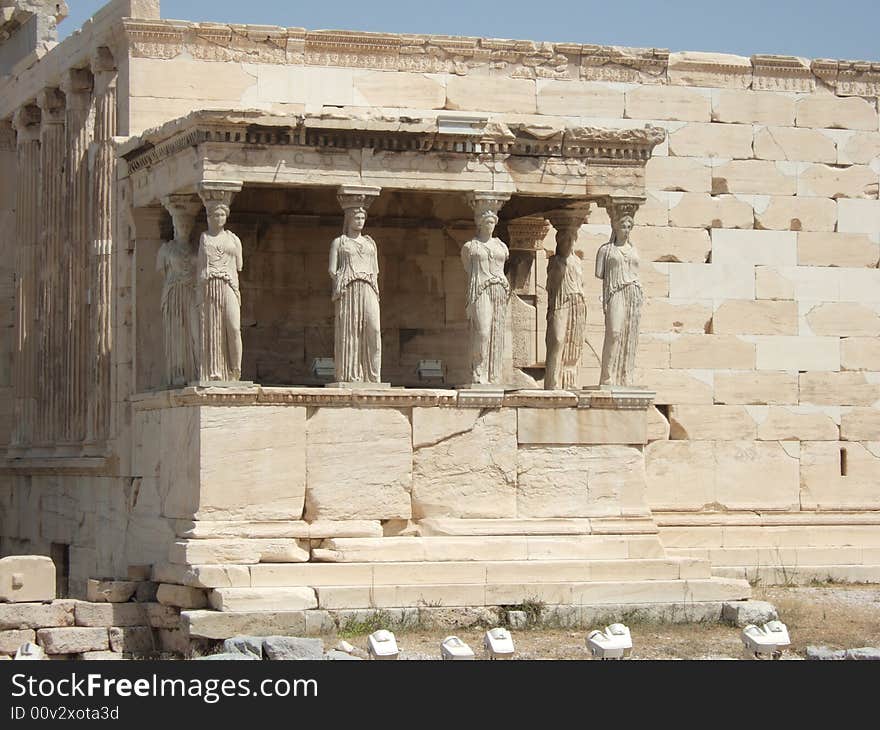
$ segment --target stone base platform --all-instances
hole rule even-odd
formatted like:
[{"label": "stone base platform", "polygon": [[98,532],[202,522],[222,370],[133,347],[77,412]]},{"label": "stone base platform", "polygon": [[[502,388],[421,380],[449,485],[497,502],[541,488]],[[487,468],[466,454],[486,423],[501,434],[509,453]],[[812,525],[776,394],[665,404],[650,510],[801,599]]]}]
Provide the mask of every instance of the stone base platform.
[{"label": "stone base platform", "polygon": [[798,513],[774,514],[739,513],[705,514],[658,513],[659,535],[669,555],[709,560],[716,576],[749,580],[754,583],[790,585],[818,582],[880,582],[880,513],[815,512],[803,511]]}]

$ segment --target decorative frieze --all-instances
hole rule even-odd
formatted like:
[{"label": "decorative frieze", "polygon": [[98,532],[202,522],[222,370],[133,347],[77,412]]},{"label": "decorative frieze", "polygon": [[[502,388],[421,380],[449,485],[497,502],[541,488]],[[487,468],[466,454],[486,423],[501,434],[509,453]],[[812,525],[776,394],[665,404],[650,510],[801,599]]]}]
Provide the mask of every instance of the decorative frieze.
[{"label": "decorative frieze", "polygon": [[669,54],[668,49],[644,49],[598,46],[583,46],[581,49],[580,76],[583,80],[634,83],[665,83]]},{"label": "decorative frieze", "polygon": [[802,92],[811,92],[815,90],[816,82],[807,60],[798,57],[757,54],[751,57],[753,72],[752,89],[757,90]]},{"label": "decorative frieze", "polygon": [[837,94],[843,96],[869,96],[880,97],[880,62],[854,61],[838,61]]}]

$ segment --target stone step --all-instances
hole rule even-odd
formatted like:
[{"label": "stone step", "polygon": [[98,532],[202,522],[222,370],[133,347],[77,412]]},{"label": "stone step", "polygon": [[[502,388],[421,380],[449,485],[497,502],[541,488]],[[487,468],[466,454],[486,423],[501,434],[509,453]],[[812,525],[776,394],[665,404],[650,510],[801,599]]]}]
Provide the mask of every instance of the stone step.
[{"label": "stone step", "polygon": [[[747,580],[710,578],[689,580],[646,580],[581,582],[573,581],[478,584],[380,585],[317,586],[318,608],[329,610],[434,607],[512,606],[532,602],[565,605],[589,605],[618,604],[646,605],[664,603],[740,600],[750,598],[751,590]],[[261,588],[261,601],[255,611],[284,611],[287,607],[285,588]],[[248,606],[244,599],[256,592],[252,589],[215,589],[221,596],[216,599],[219,605]]]},{"label": "stone step", "polygon": [[807,585],[828,582],[853,583],[867,583],[876,584],[880,583],[880,565],[801,565],[789,567],[768,567],[721,566],[712,568],[712,574],[718,577],[742,579],[767,585]]},{"label": "stone step", "polygon": [[359,564],[355,563],[314,563],[295,565],[259,565],[250,567],[251,587],[300,586],[392,585],[455,584],[491,584],[515,582],[572,581],[582,582],[612,580],[656,580],[686,578],[711,578],[711,568],[707,561],[681,558],[603,561],[513,561],[402,563]]},{"label": "stone step", "polygon": [[667,554],[709,560],[714,566],[760,568],[792,568],[802,565],[822,566],[849,565],[873,565],[880,564],[880,548],[841,545],[836,547],[734,547],[670,548]]},{"label": "stone step", "polygon": [[351,538],[337,538],[324,540],[319,547],[312,550],[312,561],[341,563],[382,562],[498,561],[547,560],[611,560],[657,558],[667,557],[657,535],[640,535],[481,536]]},{"label": "stone step", "polygon": [[784,549],[810,547],[817,548],[861,547],[866,549],[873,548],[880,551],[880,530],[876,524],[824,524],[817,518],[814,524],[771,526],[749,525],[681,526],[661,527],[660,531],[662,543],[668,548],[759,548]]},{"label": "stone step", "polygon": [[418,521],[418,527],[422,536],[482,536],[553,535],[655,534],[658,528],[649,514],[626,517],[558,518],[503,518],[481,519],[441,518],[426,518]]}]

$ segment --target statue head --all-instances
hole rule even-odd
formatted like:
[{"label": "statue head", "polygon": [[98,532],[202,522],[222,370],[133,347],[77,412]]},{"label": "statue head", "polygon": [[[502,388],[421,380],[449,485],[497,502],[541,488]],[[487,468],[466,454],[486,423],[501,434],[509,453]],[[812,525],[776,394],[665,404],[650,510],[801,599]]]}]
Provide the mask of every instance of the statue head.
[{"label": "statue head", "polygon": [[230,213],[230,208],[227,204],[217,201],[210,201],[206,207],[208,228],[211,235],[216,235],[224,229]]},{"label": "statue head", "polygon": [[475,221],[479,237],[486,240],[492,237],[499,221],[497,214],[490,210],[485,210],[478,213],[475,217]]},{"label": "statue head", "polygon": [[367,211],[365,207],[361,205],[356,205],[345,208],[343,229],[345,234],[356,237],[361,234],[365,226],[367,218]]},{"label": "statue head", "polygon": [[625,200],[614,201],[608,206],[608,210],[612,228],[612,233],[611,242],[620,245],[624,245],[629,242],[630,234],[634,226],[634,217],[639,207],[641,201],[637,202],[631,199],[623,199]]}]

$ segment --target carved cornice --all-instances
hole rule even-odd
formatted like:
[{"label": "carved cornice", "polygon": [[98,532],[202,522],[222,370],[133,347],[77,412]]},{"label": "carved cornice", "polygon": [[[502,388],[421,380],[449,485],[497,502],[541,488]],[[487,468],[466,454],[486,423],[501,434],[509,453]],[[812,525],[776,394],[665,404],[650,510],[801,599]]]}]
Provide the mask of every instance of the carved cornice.
[{"label": "carved cornice", "polygon": [[666,83],[669,54],[667,49],[647,49],[612,47],[591,45],[580,47],[580,77],[585,80],[600,81],[642,83]]},{"label": "carved cornice", "polygon": [[539,133],[532,126],[507,124],[488,120],[482,128],[471,132],[441,133],[436,119],[380,118],[270,115],[263,112],[201,111],[168,123],[125,144],[121,151],[132,172],[154,165],[184,149],[206,143],[270,146],[287,146],[337,150],[368,149],[395,152],[437,152],[447,154],[553,157],[600,160],[606,163],[641,164],[650,159],[653,148],[665,139],[665,130],[649,126],[639,129],[558,128],[549,133],[544,129]]},{"label": "carved cornice", "polygon": [[880,62],[854,61],[839,61],[836,91],[838,95],[849,96],[880,96]]},{"label": "carved cornice", "polygon": [[264,387],[256,385],[248,387],[188,387],[183,389],[139,394],[131,398],[136,410],[153,410],[161,408],[192,406],[276,406],[405,408],[416,407],[501,408],[566,408],[593,407],[628,409],[644,409],[653,402],[653,393],[641,391],[607,393],[599,391],[580,392],[520,390],[516,391],[429,389],[408,389],[400,388],[368,390],[296,387]]},{"label": "carved cornice", "polygon": [[807,60],[799,57],[758,54],[751,57],[753,72],[752,88],[758,90],[808,92],[815,91],[816,82]]}]

